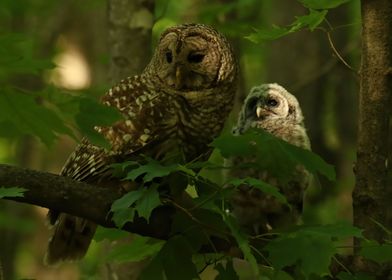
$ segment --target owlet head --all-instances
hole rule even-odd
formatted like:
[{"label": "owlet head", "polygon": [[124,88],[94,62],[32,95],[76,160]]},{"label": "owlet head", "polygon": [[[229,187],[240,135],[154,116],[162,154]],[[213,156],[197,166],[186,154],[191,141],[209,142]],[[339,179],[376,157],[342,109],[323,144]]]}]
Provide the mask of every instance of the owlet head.
[{"label": "owlet head", "polygon": [[[241,133],[248,128],[254,126],[258,127],[270,121],[279,120],[286,120],[296,124],[301,124],[303,121],[303,116],[298,102],[295,96],[291,94],[281,86],[275,83],[271,84],[264,84],[252,88],[243,105],[238,122],[238,126],[234,130],[235,133]],[[239,129],[242,131],[237,131]]]},{"label": "owlet head", "polygon": [[149,70],[158,77],[160,83],[167,87],[182,91],[196,91],[215,87],[222,83],[231,83],[235,77],[235,66],[233,53],[230,46],[224,37],[211,27],[199,24],[184,24],[169,28],[162,34],[157,47],[153,58],[149,66]]}]

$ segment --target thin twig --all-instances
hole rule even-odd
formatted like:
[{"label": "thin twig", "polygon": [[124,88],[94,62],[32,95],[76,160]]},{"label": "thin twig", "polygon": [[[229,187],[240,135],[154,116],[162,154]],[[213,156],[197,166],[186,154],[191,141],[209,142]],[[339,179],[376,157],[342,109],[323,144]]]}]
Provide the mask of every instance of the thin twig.
[{"label": "thin twig", "polygon": [[351,275],[352,275],[352,272],[341,262],[334,256],[333,257],[333,258],[335,261],[337,263],[347,272]]},{"label": "thin twig", "polygon": [[173,205],[176,208],[180,210],[186,214],[191,220],[203,227],[211,229],[211,230],[222,234],[223,235],[230,236],[232,235],[228,232],[217,229],[207,224],[206,224],[199,220],[190,213],[189,210],[180,205],[174,201],[170,199],[163,199],[162,202],[165,203],[169,203]]},{"label": "thin twig", "polygon": [[334,53],[343,64],[352,71],[357,74],[358,74],[358,71],[356,70],[347,63],[344,59],[339,53],[336,48],[332,40],[331,35],[329,31],[326,31],[327,37],[330,45]]},{"label": "thin twig", "polygon": [[262,258],[268,265],[272,267],[273,266],[271,262],[269,262],[269,261],[257,248],[252,245],[249,245],[251,249],[253,249],[258,255],[262,257]]}]

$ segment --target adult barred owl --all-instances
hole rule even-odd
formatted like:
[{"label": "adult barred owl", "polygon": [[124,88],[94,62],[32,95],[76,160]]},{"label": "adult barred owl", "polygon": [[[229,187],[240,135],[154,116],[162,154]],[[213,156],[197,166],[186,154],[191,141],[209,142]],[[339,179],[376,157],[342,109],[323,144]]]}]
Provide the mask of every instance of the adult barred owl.
[{"label": "adult barred owl", "polygon": [[[280,192],[286,196],[291,208],[279,202],[273,197],[264,193],[257,189],[244,185],[240,186],[232,197],[233,213],[237,217],[239,224],[252,234],[260,234],[265,233],[272,229],[286,227],[298,223],[302,210],[303,198],[304,192],[310,182],[310,175],[302,166],[298,166],[294,175],[288,183],[284,184],[269,174],[266,170],[244,169],[231,170],[231,175],[242,178],[247,177],[253,177],[258,178],[279,188]],[[306,149],[310,149],[310,143],[304,125],[302,111],[296,98],[281,86],[277,84],[263,84],[252,89],[246,98],[238,118],[238,122],[232,133],[239,135],[251,128],[262,129],[292,144]],[[237,165],[253,160],[248,158],[234,158],[232,164]]]},{"label": "adult barred owl", "polygon": [[[228,115],[232,108],[236,85],[237,68],[231,47],[225,38],[211,27],[200,24],[184,24],[168,28],[161,36],[154,54],[149,64],[141,74],[123,80],[117,85],[111,88],[102,99],[103,104],[117,108],[125,118],[109,127],[99,127],[95,128],[111,143],[112,148],[108,150],[95,146],[84,139],[70,157],[61,171],[61,175],[98,185],[119,187],[121,181],[112,177],[111,164],[128,160],[138,160],[142,154],[158,160],[176,159],[182,162],[187,162],[210,154],[211,150],[208,145],[220,132]],[[96,225],[88,220],[50,210],[49,215],[50,221],[55,227],[53,236],[49,242],[46,261],[49,265],[64,260],[72,260],[82,258],[86,252],[96,229]]]}]

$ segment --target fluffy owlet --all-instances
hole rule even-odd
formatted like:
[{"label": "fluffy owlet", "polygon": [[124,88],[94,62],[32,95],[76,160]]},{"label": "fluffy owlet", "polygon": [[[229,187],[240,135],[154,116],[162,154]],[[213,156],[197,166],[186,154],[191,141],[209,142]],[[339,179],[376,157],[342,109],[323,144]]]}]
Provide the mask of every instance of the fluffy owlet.
[{"label": "fluffy owlet", "polygon": [[[307,187],[310,181],[310,176],[303,167],[298,166],[295,175],[288,183],[284,185],[270,175],[264,170],[256,170],[252,169],[244,170],[233,170],[231,175],[238,177],[254,177],[267,182],[279,188],[282,193],[286,196],[288,201],[291,205],[292,209],[282,204],[272,197],[248,186],[240,186],[232,198],[233,212],[237,218],[239,223],[251,233],[256,234],[262,234],[272,229],[285,227],[298,223],[302,209],[304,191]],[[306,149],[310,149],[310,143],[303,124],[303,116],[297,99],[291,94],[278,84],[262,84],[262,85],[252,88],[244,103],[241,111],[239,115],[237,126],[233,129],[233,133],[238,135],[243,133],[250,128],[262,129],[292,144]],[[244,158],[234,158],[232,164],[237,165],[244,162],[253,160]]]},{"label": "fluffy owlet", "polygon": [[[137,160],[142,154],[158,160],[166,159],[174,154],[177,160],[185,162],[210,154],[211,150],[208,145],[220,132],[228,115],[232,108],[236,85],[237,68],[231,47],[225,38],[213,28],[199,24],[184,24],[167,29],[161,36],[150,63],[140,75],[127,78],[109,90],[102,99],[103,104],[117,108],[125,119],[109,127],[99,127],[95,128],[111,143],[112,147],[109,151],[93,145],[84,139],[67,161],[61,174],[87,183],[119,187],[120,181],[111,176],[111,164],[128,160]],[[49,265],[62,260],[72,260],[82,258],[87,250],[96,228],[94,222],[51,210],[49,214],[50,222],[55,225],[54,234],[49,242],[46,261]]]}]

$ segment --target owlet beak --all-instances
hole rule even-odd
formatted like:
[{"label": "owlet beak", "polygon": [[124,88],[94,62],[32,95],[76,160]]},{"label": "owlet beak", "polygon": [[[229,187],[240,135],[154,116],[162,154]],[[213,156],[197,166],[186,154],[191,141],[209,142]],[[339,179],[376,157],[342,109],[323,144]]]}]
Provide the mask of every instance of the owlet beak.
[{"label": "owlet beak", "polygon": [[262,107],[257,107],[256,110],[256,116],[259,118],[261,118],[264,114],[263,115],[264,111]]}]

